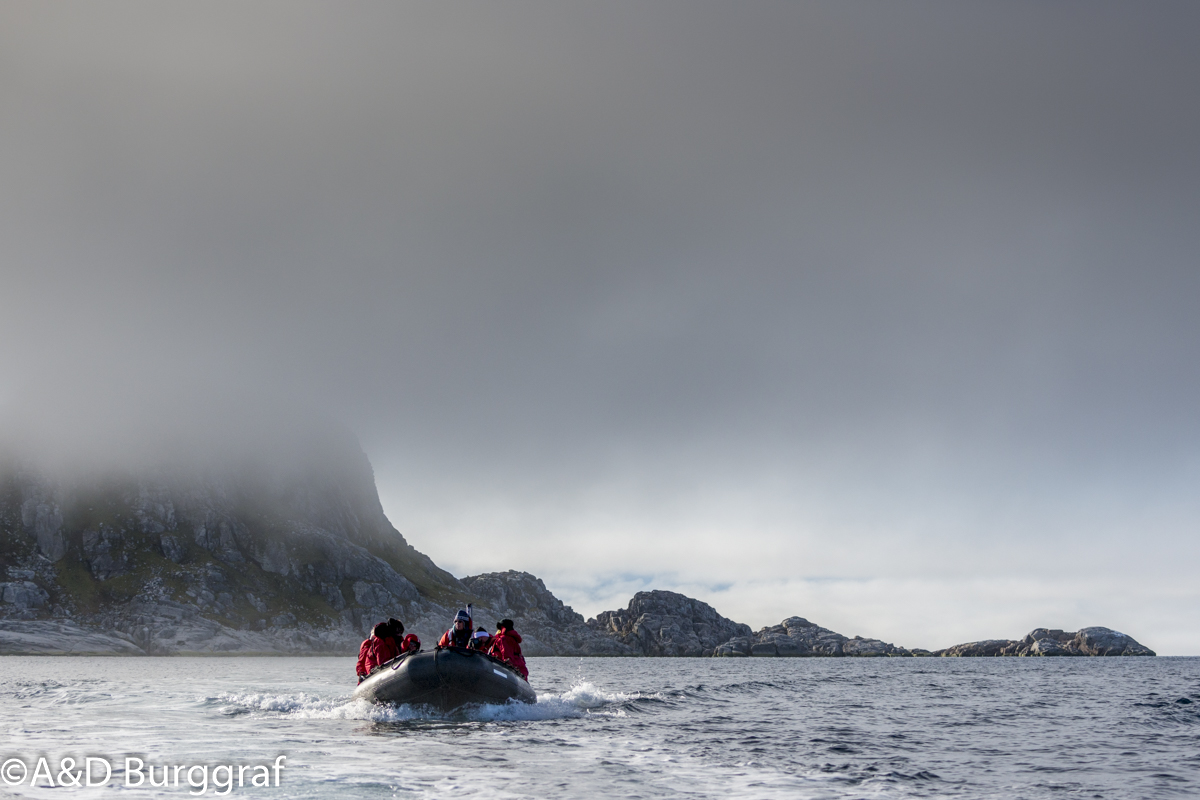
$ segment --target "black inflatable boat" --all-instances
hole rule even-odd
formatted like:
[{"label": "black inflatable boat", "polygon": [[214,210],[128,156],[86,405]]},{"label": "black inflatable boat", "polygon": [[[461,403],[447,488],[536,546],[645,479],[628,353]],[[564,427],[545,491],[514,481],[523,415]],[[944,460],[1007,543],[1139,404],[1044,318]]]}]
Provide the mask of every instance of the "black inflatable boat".
[{"label": "black inflatable boat", "polygon": [[353,697],[379,703],[421,704],[447,710],[468,704],[502,704],[510,700],[528,703],[536,703],[536,694],[527,681],[506,664],[479,651],[452,647],[447,647],[400,656],[382,665],[357,687]]}]

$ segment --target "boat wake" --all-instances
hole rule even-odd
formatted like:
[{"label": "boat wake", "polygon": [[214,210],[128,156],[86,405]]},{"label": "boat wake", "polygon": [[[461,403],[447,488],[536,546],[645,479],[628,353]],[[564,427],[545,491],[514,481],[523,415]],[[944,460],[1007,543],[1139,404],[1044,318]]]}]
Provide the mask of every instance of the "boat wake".
[{"label": "boat wake", "polygon": [[427,720],[461,722],[538,721],[578,718],[590,716],[621,717],[647,703],[663,702],[664,698],[657,694],[627,693],[606,691],[586,681],[579,681],[562,693],[539,693],[537,704],[515,702],[466,706],[452,711],[443,711],[420,705],[397,705],[377,704],[343,695],[328,697],[308,693],[284,694],[249,692],[231,692],[203,698],[202,702],[226,716],[242,716],[299,719],[357,720],[384,723],[405,722]]}]

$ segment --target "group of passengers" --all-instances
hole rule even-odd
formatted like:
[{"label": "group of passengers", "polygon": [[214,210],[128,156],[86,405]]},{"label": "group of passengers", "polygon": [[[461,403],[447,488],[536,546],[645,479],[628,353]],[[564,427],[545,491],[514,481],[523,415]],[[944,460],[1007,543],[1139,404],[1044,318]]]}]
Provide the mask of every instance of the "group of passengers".
[{"label": "group of passengers", "polygon": [[481,626],[472,631],[473,623],[469,609],[460,609],[456,614],[452,627],[444,633],[438,643],[438,647],[456,647],[479,650],[507,664],[519,673],[524,678],[528,679],[528,670],[521,651],[521,636],[515,629],[513,621],[507,618],[498,621],[496,633],[490,634]]},{"label": "group of passengers", "polygon": [[[472,631],[473,623],[469,607],[456,613],[452,627],[443,634],[438,643],[439,648],[453,647],[481,651],[505,663],[527,680],[529,673],[521,651],[521,637],[510,618],[498,621],[496,633],[490,635],[482,625]],[[404,635],[404,626],[399,620],[392,618],[373,627],[371,636],[362,643],[356,669],[360,683],[376,668],[403,654],[420,651],[420,639],[414,634]]]},{"label": "group of passengers", "polygon": [[391,617],[388,621],[378,623],[373,627],[371,636],[361,644],[356,670],[360,683],[377,667],[405,653],[416,652],[421,649],[421,642],[415,634],[404,634],[404,624],[397,619]]}]

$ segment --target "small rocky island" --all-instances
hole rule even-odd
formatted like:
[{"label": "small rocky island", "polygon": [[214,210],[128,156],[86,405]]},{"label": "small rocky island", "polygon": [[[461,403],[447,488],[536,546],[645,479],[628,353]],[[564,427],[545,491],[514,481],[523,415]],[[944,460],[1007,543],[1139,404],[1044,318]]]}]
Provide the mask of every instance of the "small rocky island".
[{"label": "small rocky island", "polygon": [[194,655],[199,654],[353,654],[374,622],[395,616],[428,645],[434,643],[459,605],[474,601],[480,625],[506,617],[518,620],[526,655],[698,657],[823,657],[1155,655],[1130,637],[1102,627],[1073,632],[1037,628],[1022,640],[986,640],[935,651],[909,650],[877,639],[845,636],[796,616],[759,631],[726,618],[704,602],[669,591],[638,592],[625,607],[586,619],[553,595],[535,575],[512,571],[456,578],[409,545],[383,514],[369,462],[351,435],[322,430],[263,458],[240,460],[235,467],[191,466],[95,478],[63,477],[15,460],[0,464],[0,654]]},{"label": "small rocky island", "polygon": [[987,640],[956,645],[930,654],[937,656],[960,657],[1030,656],[1155,656],[1155,652],[1137,642],[1131,636],[1103,627],[1088,627],[1075,632],[1067,632],[1057,629],[1037,628],[1020,640]]}]

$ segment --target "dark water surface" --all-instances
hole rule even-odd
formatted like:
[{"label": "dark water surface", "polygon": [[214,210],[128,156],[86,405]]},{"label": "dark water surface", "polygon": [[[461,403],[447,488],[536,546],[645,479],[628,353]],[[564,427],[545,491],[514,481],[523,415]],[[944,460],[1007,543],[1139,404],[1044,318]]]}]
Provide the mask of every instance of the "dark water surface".
[{"label": "dark water surface", "polygon": [[[0,784],[0,794],[23,797],[187,797],[193,790],[182,776],[179,788],[125,787],[124,760],[129,755],[158,766],[251,766],[232,794],[270,798],[553,797],[705,798],[709,797],[866,798],[1149,798],[1200,797],[1200,658],[931,659],[530,659],[531,681],[540,694],[536,707],[482,707],[451,716],[351,702],[353,658],[62,658],[0,657],[0,760],[17,759],[31,771],[44,756],[58,783],[62,758],[102,757],[114,765],[108,787],[50,788],[42,777],[38,786]],[[278,755],[287,755],[279,787],[250,788],[253,765],[273,763]],[[4,777],[15,778],[21,769],[13,762]],[[225,790],[210,784],[204,797]]]}]

